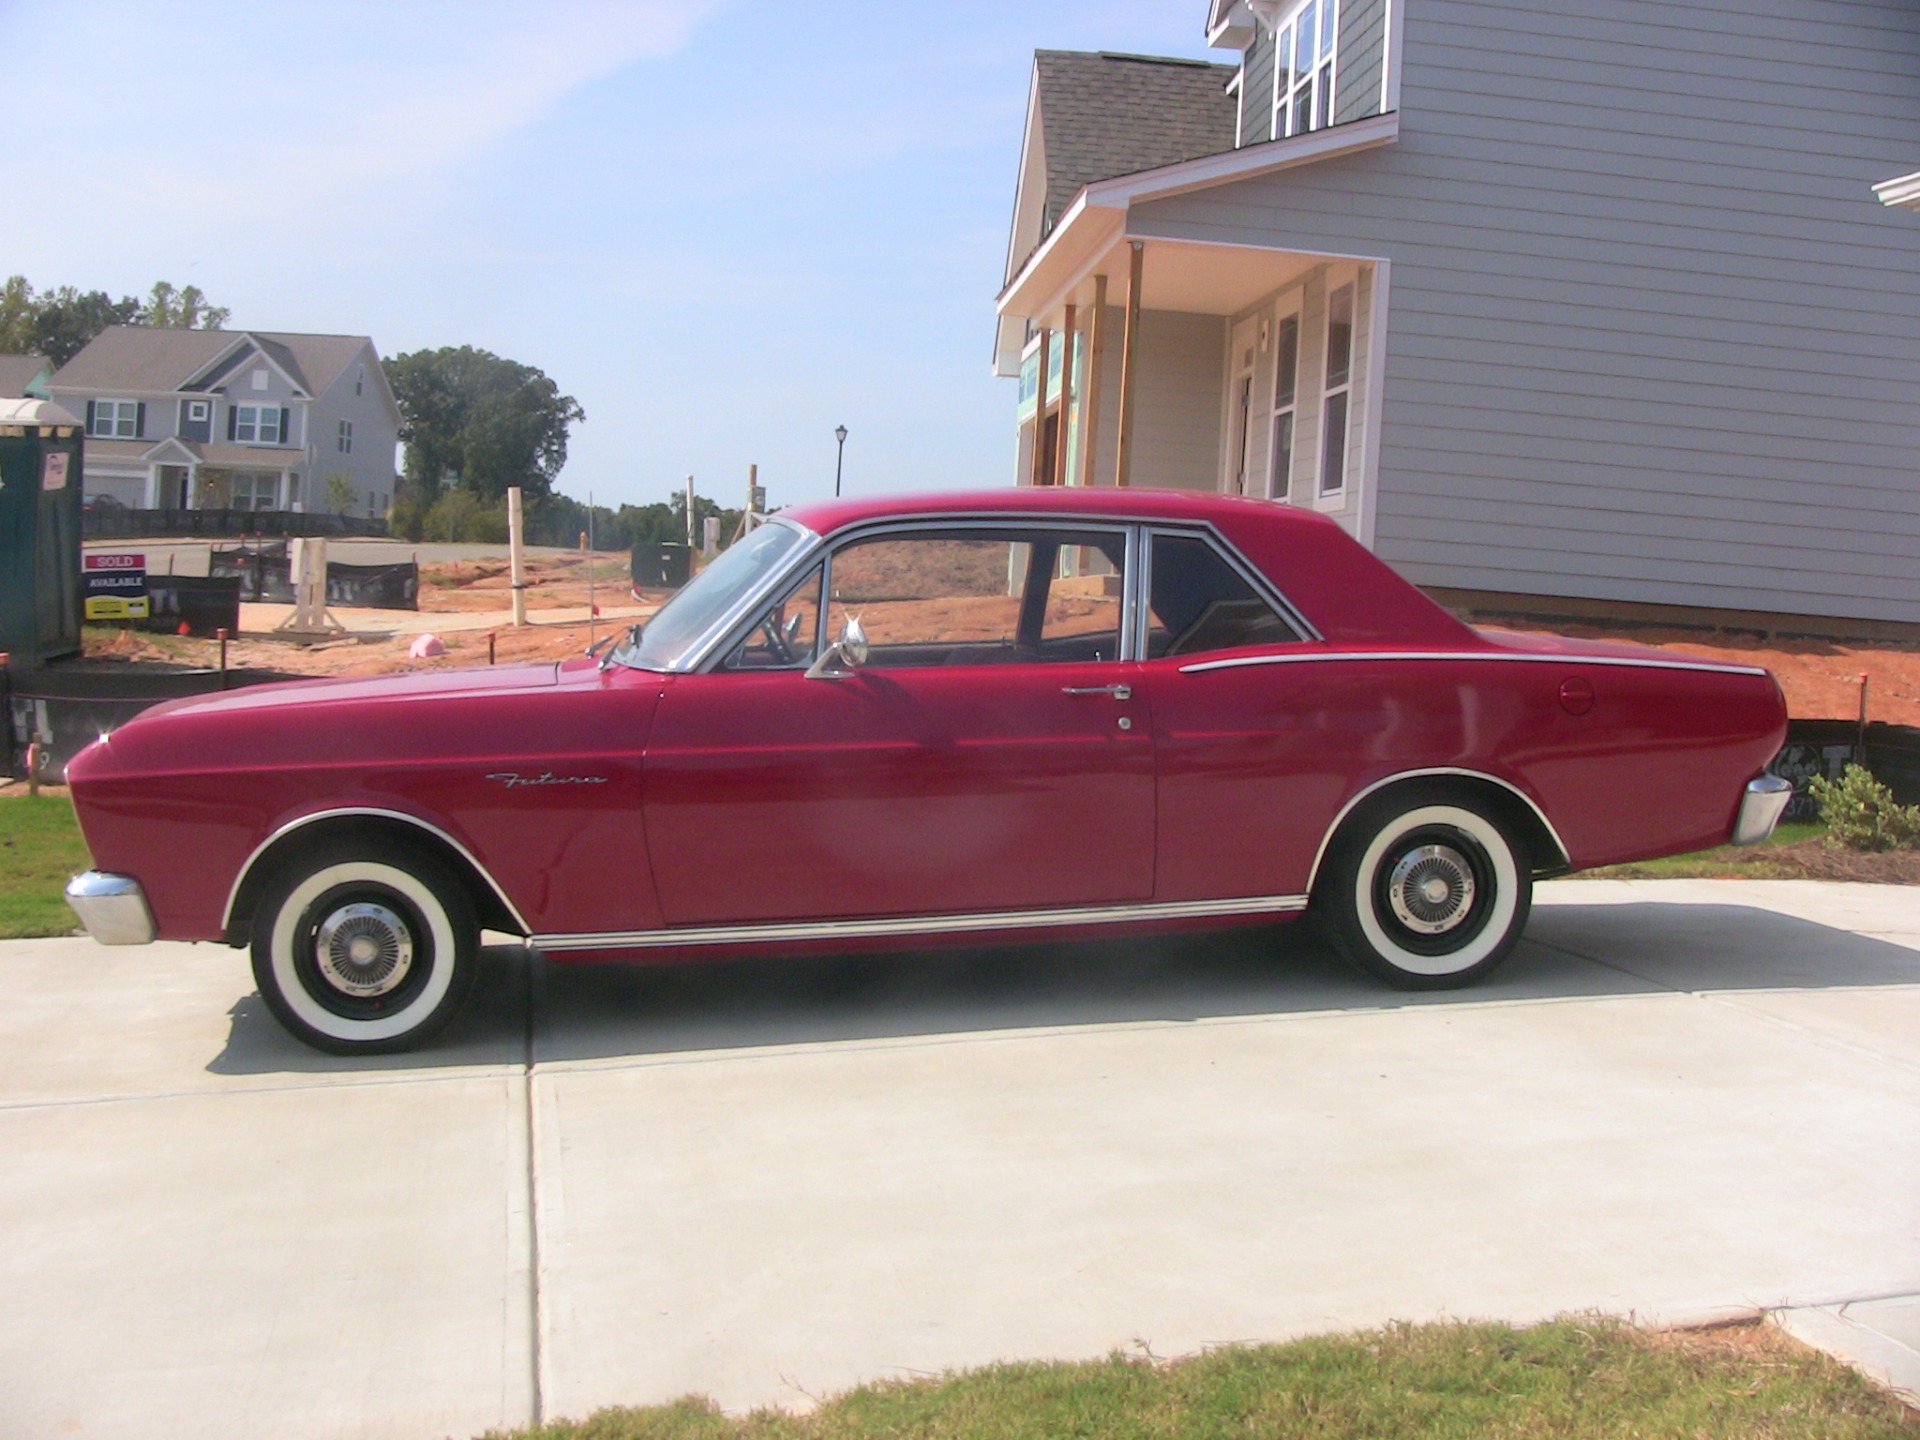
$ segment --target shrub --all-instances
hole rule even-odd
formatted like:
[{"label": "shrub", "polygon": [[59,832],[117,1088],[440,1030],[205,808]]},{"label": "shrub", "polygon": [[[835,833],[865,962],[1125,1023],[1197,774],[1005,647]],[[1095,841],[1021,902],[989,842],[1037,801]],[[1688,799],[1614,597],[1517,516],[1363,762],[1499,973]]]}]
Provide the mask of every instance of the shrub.
[{"label": "shrub", "polygon": [[1837,782],[1816,776],[1808,788],[1818,806],[1829,843],[1867,852],[1920,847],[1920,807],[1897,804],[1889,788],[1877,780],[1866,767],[1849,763]]}]

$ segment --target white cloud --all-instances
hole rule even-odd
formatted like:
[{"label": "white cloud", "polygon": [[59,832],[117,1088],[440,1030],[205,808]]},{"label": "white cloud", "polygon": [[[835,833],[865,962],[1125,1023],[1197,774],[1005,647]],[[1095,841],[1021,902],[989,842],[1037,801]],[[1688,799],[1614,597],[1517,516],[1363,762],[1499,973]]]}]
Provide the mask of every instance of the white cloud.
[{"label": "white cloud", "polygon": [[85,3],[0,8],[0,51],[58,57],[64,62],[17,66],[0,101],[11,134],[39,136],[75,168],[81,223],[265,231],[286,238],[317,225],[378,218],[367,212],[431,192],[438,181],[582,87],[636,62],[673,53],[724,0],[541,0],[536,4],[475,0],[329,0],[326,4],[210,0],[91,0]]}]

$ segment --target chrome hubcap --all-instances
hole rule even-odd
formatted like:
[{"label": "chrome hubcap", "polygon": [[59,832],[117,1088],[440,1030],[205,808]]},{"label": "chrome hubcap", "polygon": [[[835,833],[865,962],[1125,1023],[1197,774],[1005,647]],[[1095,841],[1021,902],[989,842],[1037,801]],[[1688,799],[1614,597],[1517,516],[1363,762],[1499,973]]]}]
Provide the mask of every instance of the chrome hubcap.
[{"label": "chrome hubcap", "polygon": [[375,997],[389,993],[405,980],[413,960],[413,944],[405,921],[395,911],[383,905],[365,902],[346,905],[328,915],[318,928],[316,939],[316,960],[323,977],[340,993],[357,997]]},{"label": "chrome hubcap", "polygon": [[1391,871],[1388,887],[1390,903],[1396,918],[1410,930],[1427,935],[1443,934],[1462,922],[1470,910],[1475,891],[1471,865],[1459,851],[1443,844],[1426,844],[1405,853]]}]

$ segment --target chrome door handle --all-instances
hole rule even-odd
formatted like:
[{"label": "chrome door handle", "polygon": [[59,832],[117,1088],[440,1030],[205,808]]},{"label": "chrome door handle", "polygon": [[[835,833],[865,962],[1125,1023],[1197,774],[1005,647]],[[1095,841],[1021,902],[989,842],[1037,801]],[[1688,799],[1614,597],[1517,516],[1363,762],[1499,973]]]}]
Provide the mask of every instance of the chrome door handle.
[{"label": "chrome door handle", "polygon": [[1086,695],[1109,695],[1120,702],[1130,700],[1132,693],[1131,686],[1126,684],[1116,684],[1104,686],[1078,687],[1063,687],[1062,694],[1079,696]]}]

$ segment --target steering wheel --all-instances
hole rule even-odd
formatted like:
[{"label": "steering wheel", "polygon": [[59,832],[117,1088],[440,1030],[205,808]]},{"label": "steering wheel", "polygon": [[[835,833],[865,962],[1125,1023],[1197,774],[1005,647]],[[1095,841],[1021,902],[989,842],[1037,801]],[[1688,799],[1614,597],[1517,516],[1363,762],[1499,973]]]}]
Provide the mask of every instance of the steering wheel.
[{"label": "steering wheel", "polygon": [[803,619],[803,615],[796,613],[789,617],[784,624],[775,623],[774,613],[770,612],[760,627],[772,656],[779,665],[791,665],[797,663],[799,657],[795,645]]}]

